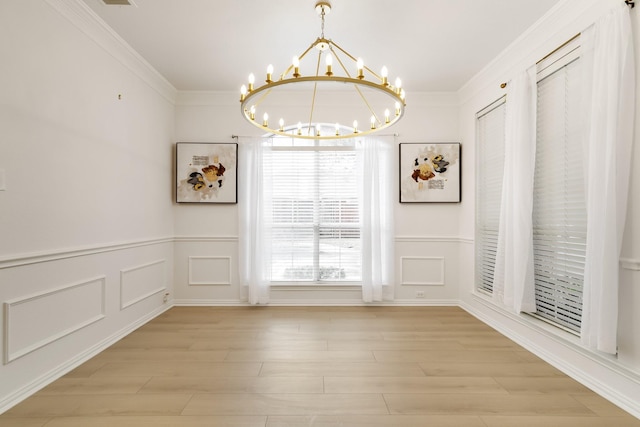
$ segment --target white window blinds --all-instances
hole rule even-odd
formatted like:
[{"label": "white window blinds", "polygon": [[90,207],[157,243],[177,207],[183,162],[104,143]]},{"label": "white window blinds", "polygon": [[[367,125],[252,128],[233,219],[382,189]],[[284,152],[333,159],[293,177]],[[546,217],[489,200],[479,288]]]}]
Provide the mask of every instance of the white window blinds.
[{"label": "white window blinds", "polygon": [[360,281],[361,275],[360,222],[358,208],[356,153],[354,147],[313,145],[273,146],[268,155],[267,166],[269,170],[266,175],[270,177],[272,192],[271,203],[264,214],[271,216],[272,232],[272,257],[271,262],[272,282],[329,282]]},{"label": "white window blinds", "polygon": [[476,131],[478,144],[478,160],[476,194],[476,289],[492,293],[497,248],[502,194],[502,186],[504,169],[505,137],[505,98],[503,97],[480,111],[477,115]]},{"label": "white window blinds", "polygon": [[576,332],[580,331],[583,277],[585,262],[586,234],[586,215],[580,118],[580,65],[577,42],[569,45],[555,55],[539,65],[539,77],[537,93],[537,124],[536,161],[534,185],[533,229],[536,301],[537,315],[547,320]]}]

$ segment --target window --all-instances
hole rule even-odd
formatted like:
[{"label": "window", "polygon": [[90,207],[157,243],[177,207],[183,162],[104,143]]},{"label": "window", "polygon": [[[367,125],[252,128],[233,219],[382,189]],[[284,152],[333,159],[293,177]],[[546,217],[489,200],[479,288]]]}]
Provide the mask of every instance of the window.
[{"label": "window", "polygon": [[477,115],[476,130],[478,145],[478,167],[476,193],[476,279],[477,289],[491,293],[493,289],[494,270],[497,250],[504,165],[505,141],[505,98],[503,97],[480,111]]},{"label": "window", "polygon": [[360,228],[356,150],[352,140],[320,141],[290,138],[273,138],[273,144],[268,154],[266,175],[271,181],[271,203],[267,205],[265,214],[270,218],[272,239],[271,244],[271,282],[348,282],[361,280],[361,261]]},{"label": "window", "polygon": [[585,204],[580,114],[581,76],[578,39],[574,39],[538,65],[536,144],[536,160],[534,184],[533,225],[535,286],[537,315],[551,322],[576,332],[580,331],[583,281],[586,245],[586,208]]},{"label": "window", "polygon": [[[536,317],[576,333],[580,332],[583,282],[585,262],[587,217],[585,204],[580,112],[581,82],[579,39],[576,38],[564,45],[537,65],[536,149],[532,213]],[[479,291],[492,293],[500,217],[505,146],[505,119],[506,101],[501,99],[488,106],[477,114],[478,166],[476,194],[476,287]]]}]

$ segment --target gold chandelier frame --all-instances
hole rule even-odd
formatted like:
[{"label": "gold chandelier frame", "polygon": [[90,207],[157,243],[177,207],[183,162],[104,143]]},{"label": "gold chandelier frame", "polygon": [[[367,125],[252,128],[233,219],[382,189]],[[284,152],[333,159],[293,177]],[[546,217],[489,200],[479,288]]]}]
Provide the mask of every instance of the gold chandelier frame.
[{"label": "gold chandelier frame", "polygon": [[[250,75],[248,86],[242,86],[240,98],[242,114],[248,122],[266,132],[277,135],[307,139],[332,139],[347,138],[371,134],[387,128],[398,122],[403,116],[406,105],[405,92],[401,85],[400,79],[396,79],[394,86],[389,83],[385,66],[379,75],[333,41],[324,37],[324,25],[325,15],[331,11],[331,4],[327,1],[319,1],[315,7],[322,20],[322,34],[301,54],[294,59],[277,80],[272,80],[272,66],[268,66],[265,82],[262,86],[254,87],[255,78]],[[356,120],[351,127],[341,123],[335,123],[335,133],[320,133],[314,126],[314,116],[319,85],[327,83],[341,83],[353,86],[365,108],[371,115],[370,121],[363,129],[359,129]],[[256,118],[261,106],[274,91],[301,83],[313,83],[313,88],[308,120],[298,120],[297,125],[285,127],[283,117],[278,121],[278,127],[270,126],[268,112],[265,108],[261,121]],[[318,52],[317,61],[315,65],[315,74],[307,76],[300,75],[300,62],[315,48]],[[372,89],[376,95],[384,94],[389,103],[384,111],[377,110],[364,93]],[[324,52],[331,53],[324,58],[328,58],[324,74],[320,74],[322,57]],[[335,75],[333,67],[333,57],[337,62],[344,75]],[[355,65],[351,69],[357,72],[352,76],[345,62],[350,61]],[[350,132],[344,131],[351,128]]]}]

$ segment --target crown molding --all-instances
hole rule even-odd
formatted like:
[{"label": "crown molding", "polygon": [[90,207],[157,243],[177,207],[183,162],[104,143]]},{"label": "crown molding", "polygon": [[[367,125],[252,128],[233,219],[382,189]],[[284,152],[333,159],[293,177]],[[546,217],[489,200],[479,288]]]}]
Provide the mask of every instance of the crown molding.
[{"label": "crown molding", "polygon": [[517,72],[525,69],[533,64],[552,50],[589,26],[609,7],[612,2],[599,0],[562,0],[525,31],[490,62],[463,85],[457,92],[462,106],[484,91],[489,89],[492,94],[504,94],[503,90],[499,89],[500,83],[510,80]]},{"label": "crown molding", "polygon": [[82,0],[45,0],[51,7],[88,37],[125,67],[173,105],[176,103],[177,89],[128,44],[92,10]]}]

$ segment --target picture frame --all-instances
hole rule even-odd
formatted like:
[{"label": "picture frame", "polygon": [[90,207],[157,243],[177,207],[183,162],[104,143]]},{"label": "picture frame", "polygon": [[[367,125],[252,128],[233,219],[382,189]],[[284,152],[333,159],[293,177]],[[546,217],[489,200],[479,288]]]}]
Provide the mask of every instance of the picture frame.
[{"label": "picture frame", "polygon": [[457,203],[461,201],[461,143],[399,143],[399,203]]},{"label": "picture frame", "polygon": [[177,142],[176,147],[176,172],[175,195],[177,203],[198,203],[231,204],[237,203],[237,173],[238,143],[205,143]]}]

